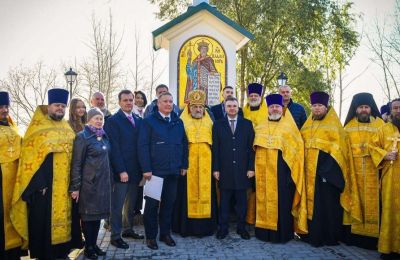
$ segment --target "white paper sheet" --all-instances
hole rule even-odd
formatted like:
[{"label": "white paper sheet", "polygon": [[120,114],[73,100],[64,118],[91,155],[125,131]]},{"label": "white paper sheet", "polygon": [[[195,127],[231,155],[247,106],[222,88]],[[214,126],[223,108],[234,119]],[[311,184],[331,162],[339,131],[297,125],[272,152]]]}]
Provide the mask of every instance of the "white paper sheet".
[{"label": "white paper sheet", "polygon": [[146,181],[145,185],[144,186],[144,195],[160,201],[163,184],[163,178],[156,176],[153,175],[149,181]]}]

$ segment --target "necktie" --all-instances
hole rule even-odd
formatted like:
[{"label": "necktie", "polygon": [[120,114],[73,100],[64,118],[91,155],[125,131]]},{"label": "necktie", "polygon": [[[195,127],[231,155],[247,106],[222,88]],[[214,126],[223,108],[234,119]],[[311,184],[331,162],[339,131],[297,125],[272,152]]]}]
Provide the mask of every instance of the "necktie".
[{"label": "necktie", "polygon": [[169,117],[166,117],[164,118],[167,123],[169,123]]},{"label": "necktie", "polygon": [[230,120],[230,125],[232,133],[233,135],[235,131],[235,124],[234,126],[235,120]]},{"label": "necktie", "polygon": [[133,127],[135,127],[135,123],[133,117],[130,115],[127,116],[127,117],[130,122],[131,123]]}]

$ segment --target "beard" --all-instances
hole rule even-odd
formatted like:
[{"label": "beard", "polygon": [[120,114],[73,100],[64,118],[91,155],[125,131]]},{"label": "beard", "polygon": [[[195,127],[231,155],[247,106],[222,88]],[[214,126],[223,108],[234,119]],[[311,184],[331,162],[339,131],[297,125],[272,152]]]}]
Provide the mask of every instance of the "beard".
[{"label": "beard", "polygon": [[250,101],[248,102],[250,107],[258,107],[261,103],[261,99],[258,100],[252,101]]},{"label": "beard", "polygon": [[52,120],[56,121],[60,121],[64,118],[64,114],[56,115],[58,114],[49,114],[49,116]]},{"label": "beard", "polygon": [[201,119],[203,117],[202,113],[191,113],[192,118],[197,119]]},{"label": "beard", "polygon": [[313,115],[312,118],[314,120],[322,120],[325,116],[327,114],[320,114],[318,115]]},{"label": "beard", "polygon": [[268,118],[273,121],[277,121],[281,118],[282,114],[276,113],[269,115]]},{"label": "beard", "polygon": [[370,114],[366,113],[359,113],[361,114],[356,114],[358,122],[364,123],[368,123],[370,120]]},{"label": "beard", "polygon": [[391,122],[397,127],[400,128],[400,114],[396,115],[398,114],[393,115],[393,114],[389,117],[391,118]]}]

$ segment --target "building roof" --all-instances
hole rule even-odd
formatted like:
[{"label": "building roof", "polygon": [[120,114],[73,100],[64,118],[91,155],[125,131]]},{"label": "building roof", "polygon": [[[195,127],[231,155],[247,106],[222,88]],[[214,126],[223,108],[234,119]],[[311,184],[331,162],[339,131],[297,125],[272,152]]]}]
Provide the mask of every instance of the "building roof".
[{"label": "building roof", "polygon": [[196,6],[190,6],[187,11],[169,22],[160,27],[152,32],[153,38],[153,47],[156,51],[161,48],[160,39],[164,33],[176,26],[182,23],[189,18],[198,13],[202,11],[207,11],[218,19],[223,23],[230,27],[239,33],[245,38],[247,38],[246,42],[250,40],[254,39],[254,35],[244,28],[220,12],[214,7],[205,2],[203,2]]}]

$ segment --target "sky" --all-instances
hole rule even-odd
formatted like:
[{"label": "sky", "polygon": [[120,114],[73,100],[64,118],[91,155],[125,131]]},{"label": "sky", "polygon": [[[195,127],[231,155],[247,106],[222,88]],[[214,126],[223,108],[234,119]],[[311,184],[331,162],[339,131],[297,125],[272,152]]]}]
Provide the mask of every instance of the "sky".
[{"label": "sky", "polygon": [[[0,0],[0,79],[6,77],[8,69],[19,65],[30,66],[40,60],[51,67],[60,68],[60,75],[56,84],[65,84],[61,63],[75,65],[75,59],[79,61],[89,56],[90,51],[87,45],[90,41],[91,21],[93,13],[98,19],[107,20],[111,8],[116,32],[123,35],[122,51],[123,55],[123,65],[128,66],[134,62],[134,41],[135,27],[140,34],[140,59],[146,61],[151,47],[151,32],[165,23],[157,19],[154,14],[157,10],[156,6],[152,5],[146,0],[8,0]],[[346,114],[353,95],[358,92],[367,91],[373,94],[378,105],[388,102],[383,94],[378,82],[381,78],[381,70],[370,61],[371,53],[367,46],[367,38],[363,37],[361,44],[345,73],[345,82],[349,81],[359,74],[367,67],[369,68],[357,79],[352,82],[345,94],[349,98],[345,100],[343,110]],[[395,0],[353,0],[355,13],[362,14],[363,19],[358,25],[358,29],[368,33],[372,28],[374,19],[381,20],[391,13],[395,5]],[[159,50],[158,67],[163,69],[168,63],[168,53],[164,50]],[[166,68],[159,81],[168,83],[168,68]]]}]

